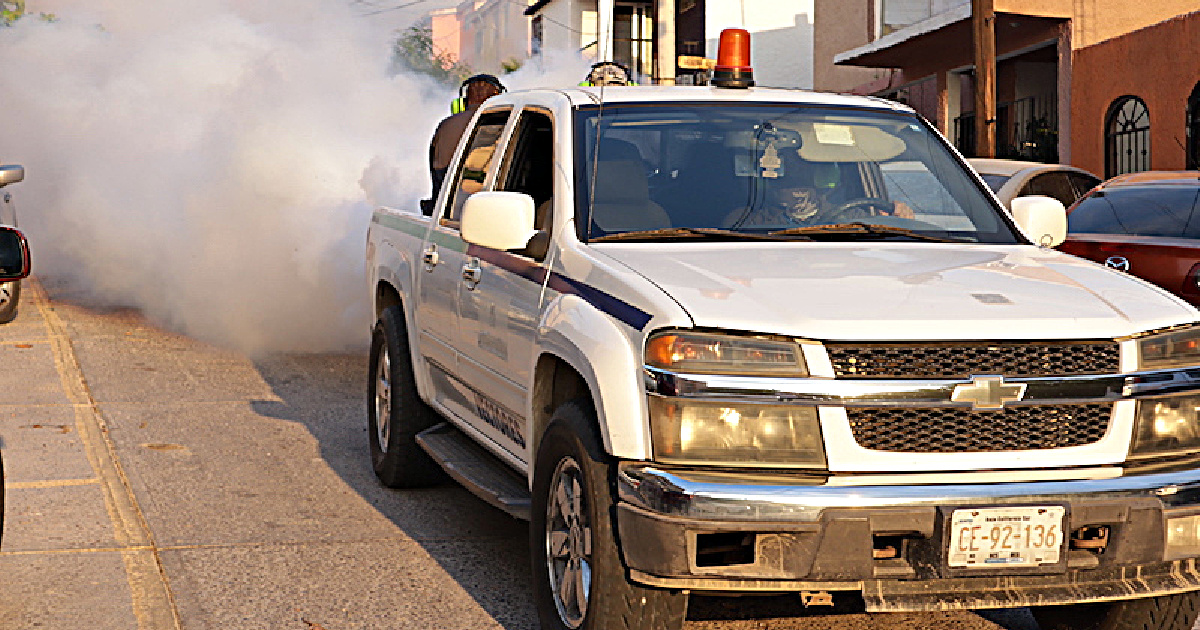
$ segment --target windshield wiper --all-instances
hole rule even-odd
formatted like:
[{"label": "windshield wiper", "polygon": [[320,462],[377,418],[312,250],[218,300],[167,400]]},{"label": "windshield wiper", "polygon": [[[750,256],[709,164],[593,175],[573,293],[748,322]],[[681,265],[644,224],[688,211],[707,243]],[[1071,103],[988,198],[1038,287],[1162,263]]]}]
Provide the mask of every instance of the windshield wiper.
[{"label": "windshield wiper", "polygon": [[630,240],[648,240],[678,238],[710,238],[714,237],[750,240],[781,240],[772,235],[742,232],[713,228],[691,227],[674,227],[651,230],[634,231],[610,234],[589,239],[592,242]]},{"label": "windshield wiper", "polygon": [[944,236],[936,236],[924,234],[905,228],[859,222],[810,226],[790,228],[767,233],[771,236],[786,236],[797,235],[801,236],[822,234],[835,235],[894,236],[902,236],[919,240],[938,242],[972,242],[968,240]]}]

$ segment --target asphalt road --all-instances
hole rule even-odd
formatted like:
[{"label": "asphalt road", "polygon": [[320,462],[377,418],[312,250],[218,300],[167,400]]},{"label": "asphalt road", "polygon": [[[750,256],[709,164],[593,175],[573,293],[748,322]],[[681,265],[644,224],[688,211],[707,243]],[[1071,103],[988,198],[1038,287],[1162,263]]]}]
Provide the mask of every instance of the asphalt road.
[{"label": "asphalt road", "polygon": [[[63,289],[27,281],[18,319],[0,328],[0,438],[5,465],[6,511],[0,558],[0,628],[296,630],[537,628],[531,601],[526,527],[453,485],[421,491],[390,491],[377,484],[368,464],[365,418],[366,359],[364,355],[288,355],[257,361],[152,327],[136,312],[93,309]],[[885,629],[1038,630],[1027,612],[804,616],[797,598],[693,599],[689,629]]]}]

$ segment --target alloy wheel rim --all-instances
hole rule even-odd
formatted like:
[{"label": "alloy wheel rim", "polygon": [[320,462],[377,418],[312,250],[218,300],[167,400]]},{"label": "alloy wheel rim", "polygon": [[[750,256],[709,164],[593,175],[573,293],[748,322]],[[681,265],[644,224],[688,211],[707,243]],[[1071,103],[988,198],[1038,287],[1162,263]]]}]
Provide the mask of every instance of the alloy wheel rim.
[{"label": "alloy wheel rim", "polygon": [[588,516],[582,471],[574,459],[567,456],[558,463],[552,477],[546,517],[546,560],[554,602],[561,621],[573,630],[581,626],[587,613],[592,573],[592,529]]},{"label": "alloy wheel rim", "polygon": [[380,451],[386,453],[388,447],[391,427],[390,423],[391,409],[390,358],[385,346],[380,352],[377,364],[375,387],[375,412],[376,436]]}]

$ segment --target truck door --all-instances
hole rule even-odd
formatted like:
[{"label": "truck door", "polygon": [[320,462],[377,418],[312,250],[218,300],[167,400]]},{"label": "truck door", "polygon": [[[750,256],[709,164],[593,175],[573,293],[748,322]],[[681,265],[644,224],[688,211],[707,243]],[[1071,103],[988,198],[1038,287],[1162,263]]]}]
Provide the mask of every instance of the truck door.
[{"label": "truck door", "polygon": [[451,403],[462,398],[447,377],[457,373],[458,356],[461,351],[457,299],[468,247],[461,237],[459,226],[461,210],[467,197],[483,188],[495,167],[493,157],[511,113],[510,109],[506,109],[483,112],[473,130],[452,178],[447,178],[444,185],[442,211],[423,246],[418,275],[419,294],[417,323],[422,337],[420,347],[434,386],[434,400],[450,407],[462,407]]},{"label": "truck door", "polygon": [[[546,276],[545,251],[536,247],[518,251],[501,251],[472,246],[468,252],[464,281],[459,288],[459,313],[463,342],[460,370],[465,380],[474,387],[477,427],[518,458],[527,461],[526,404],[531,375],[534,343],[540,314],[542,291]],[[528,194],[533,198],[539,229],[546,233],[540,238],[548,238],[553,200],[554,132],[550,112],[527,107],[518,120],[496,180],[495,189]]]}]

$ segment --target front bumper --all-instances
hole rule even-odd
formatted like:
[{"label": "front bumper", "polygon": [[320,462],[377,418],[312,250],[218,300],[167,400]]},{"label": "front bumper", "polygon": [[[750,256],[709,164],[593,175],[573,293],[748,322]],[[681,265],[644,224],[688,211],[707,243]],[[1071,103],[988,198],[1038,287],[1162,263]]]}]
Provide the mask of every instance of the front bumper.
[{"label": "front bumper", "polygon": [[[1200,469],[1183,469],[1140,475],[1123,475],[1119,468],[1070,471],[1077,478],[1051,481],[983,482],[968,475],[948,476],[941,482],[904,483],[904,475],[891,475],[887,485],[834,485],[829,478],[803,475],[666,469],[640,462],[624,462],[618,472],[618,524],[624,557],[634,581],[656,587],[715,592],[860,591],[869,611],[923,611],[962,608],[976,609],[1116,600],[1200,590],[1200,569],[1195,560],[1166,547],[1166,520],[1200,513]],[[1066,531],[1084,538],[1066,543],[1058,563],[1023,569],[952,568],[945,562],[945,524],[953,508],[1058,505],[1066,507]],[[1103,545],[1087,535],[1104,531]]]}]

